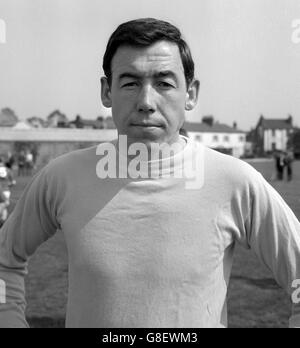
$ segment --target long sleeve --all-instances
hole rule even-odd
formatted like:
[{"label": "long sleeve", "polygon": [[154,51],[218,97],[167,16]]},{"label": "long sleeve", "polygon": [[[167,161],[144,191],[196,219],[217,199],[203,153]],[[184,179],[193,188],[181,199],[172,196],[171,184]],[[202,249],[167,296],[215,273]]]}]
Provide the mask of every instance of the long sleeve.
[{"label": "long sleeve", "polygon": [[0,231],[0,283],[2,296],[0,299],[0,327],[28,327],[25,317],[25,301],[24,278],[27,272],[27,266],[28,258],[34,253],[38,246],[52,236],[59,227],[55,217],[54,207],[52,206],[51,189],[48,187],[45,169],[36,174],[27,186],[17,204],[13,212]]},{"label": "long sleeve", "polygon": [[[286,290],[292,300],[294,291],[293,285],[296,279],[300,279],[300,224],[293,212],[273,187],[267,183],[261,175],[257,174],[254,180],[250,186],[248,217],[245,224],[246,240],[244,241],[257,255],[273,274],[279,285]],[[292,309],[292,315],[290,319],[290,327],[300,327],[300,304],[293,302]]]}]

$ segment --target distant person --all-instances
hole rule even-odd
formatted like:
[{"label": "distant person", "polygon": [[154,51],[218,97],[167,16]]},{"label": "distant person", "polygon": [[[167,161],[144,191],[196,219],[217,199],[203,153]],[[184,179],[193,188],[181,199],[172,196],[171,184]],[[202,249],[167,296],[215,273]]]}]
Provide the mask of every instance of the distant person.
[{"label": "distant person", "polygon": [[277,180],[282,181],[284,177],[285,157],[284,153],[281,151],[279,150],[275,152],[275,160],[276,172]]},{"label": "distant person", "polygon": [[23,176],[25,175],[26,159],[26,155],[24,150],[21,150],[18,155],[17,159],[18,165],[18,176]]},{"label": "distant person", "polygon": [[7,155],[7,159],[5,163],[7,168],[10,168],[8,169],[12,170],[14,165],[15,161],[13,154],[10,152],[8,152]]},{"label": "distant person", "polygon": [[4,160],[0,158],[0,228],[2,225],[6,220],[8,216],[8,210],[7,210],[10,204],[10,200],[11,192],[10,190],[11,186],[15,185],[16,183],[14,179],[13,178],[12,172],[5,164]]},{"label": "distant person", "polygon": [[30,176],[32,175],[32,171],[34,164],[33,159],[33,155],[31,151],[27,151],[25,154],[25,174],[26,176]]},{"label": "distant person", "polygon": [[285,166],[287,169],[287,179],[288,181],[292,181],[293,177],[293,169],[292,167],[294,159],[294,155],[293,150],[289,149],[285,154],[284,161]]},{"label": "distant person", "polygon": [[[227,327],[227,292],[233,260],[234,248],[236,242],[254,252],[292,299],[294,293],[293,282],[300,277],[300,223],[292,211],[280,196],[252,166],[238,159],[217,152],[179,134],[187,112],[196,106],[200,82],[194,77],[194,64],[190,50],[179,30],[168,22],[149,18],[135,20],[121,24],[109,39],[103,61],[104,75],[101,79],[101,96],[104,106],[111,109],[119,137],[111,142],[69,153],[50,162],[29,183],[9,218],[0,231],[0,277],[6,284],[7,302],[0,305],[0,327],[28,327],[25,316],[24,277],[27,272],[28,259],[42,243],[59,231],[64,235],[68,250],[69,266],[69,287],[66,326],[104,328]],[[293,301],[290,327],[300,326],[300,303]]]}]

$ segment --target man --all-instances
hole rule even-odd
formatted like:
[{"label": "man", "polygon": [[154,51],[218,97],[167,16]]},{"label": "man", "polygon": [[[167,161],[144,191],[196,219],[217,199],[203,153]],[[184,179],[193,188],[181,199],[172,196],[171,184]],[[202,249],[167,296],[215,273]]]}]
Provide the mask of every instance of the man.
[{"label": "man", "polygon": [[284,161],[285,166],[287,169],[287,181],[292,181],[293,177],[293,168],[294,154],[293,149],[289,148],[285,154]]},{"label": "man", "polygon": [[[116,141],[65,155],[53,161],[37,174],[25,190],[14,211],[0,233],[0,276],[6,283],[7,302],[0,306],[0,326],[26,326],[23,277],[26,273],[26,262],[40,244],[59,230],[64,234],[69,255],[69,291],[66,326],[74,327],[226,327],[226,295],[232,262],[234,243],[238,242],[247,248],[252,248],[264,264],[270,268],[278,282],[292,297],[294,280],[300,277],[300,226],[294,214],[273,188],[267,184],[260,174],[244,162],[200,146],[179,134],[187,111],[193,109],[197,102],[199,83],[194,77],[194,64],[188,47],[177,28],[168,23],[152,19],[141,19],[122,24],[112,35],[108,43],[103,63],[105,75],[101,80],[103,105],[110,108],[120,137]],[[290,326],[300,325],[300,307],[294,305]],[[189,166],[191,171],[182,171]]]},{"label": "man", "polygon": [[282,181],[284,177],[284,171],[285,163],[284,158],[285,160],[285,156],[283,152],[284,151],[278,150],[275,154],[275,160],[277,176],[277,180],[278,180]]}]

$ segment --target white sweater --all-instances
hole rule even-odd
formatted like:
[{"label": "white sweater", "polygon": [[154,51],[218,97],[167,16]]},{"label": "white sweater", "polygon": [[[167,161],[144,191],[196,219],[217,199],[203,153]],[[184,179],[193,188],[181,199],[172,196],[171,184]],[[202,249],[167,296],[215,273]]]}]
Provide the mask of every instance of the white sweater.
[{"label": "white sweater", "polygon": [[[259,173],[246,163],[195,144],[189,140],[183,152],[176,155],[173,172],[180,168],[182,156],[188,159],[184,166],[198,157],[201,186],[192,188],[185,184],[191,179],[159,176],[154,179],[100,179],[95,172],[100,158],[101,146],[73,152],[55,159],[35,176],[25,190],[11,216],[0,232],[0,278],[6,284],[6,303],[0,303],[0,327],[21,327],[27,325],[24,314],[24,277],[26,273],[28,257],[33,254],[37,247],[59,230],[65,235],[69,260],[69,288],[66,326],[71,327],[227,327],[226,295],[232,264],[234,243],[238,242],[247,248],[252,248],[259,258],[272,272],[276,280],[291,296],[293,291],[292,284],[295,279],[300,279],[300,225],[294,214],[279,195],[263,178]],[[291,326],[300,326],[300,305],[294,305]]]}]

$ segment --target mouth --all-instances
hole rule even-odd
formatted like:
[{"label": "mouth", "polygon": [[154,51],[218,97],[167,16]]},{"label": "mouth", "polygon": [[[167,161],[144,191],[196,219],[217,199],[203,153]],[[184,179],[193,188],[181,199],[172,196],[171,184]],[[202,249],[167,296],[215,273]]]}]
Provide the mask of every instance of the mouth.
[{"label": "mouth", "polygon": [[162,128],[162,125],[158,124],[148,123],[131,123],[131,126],[135,127],[148,128]]}]

